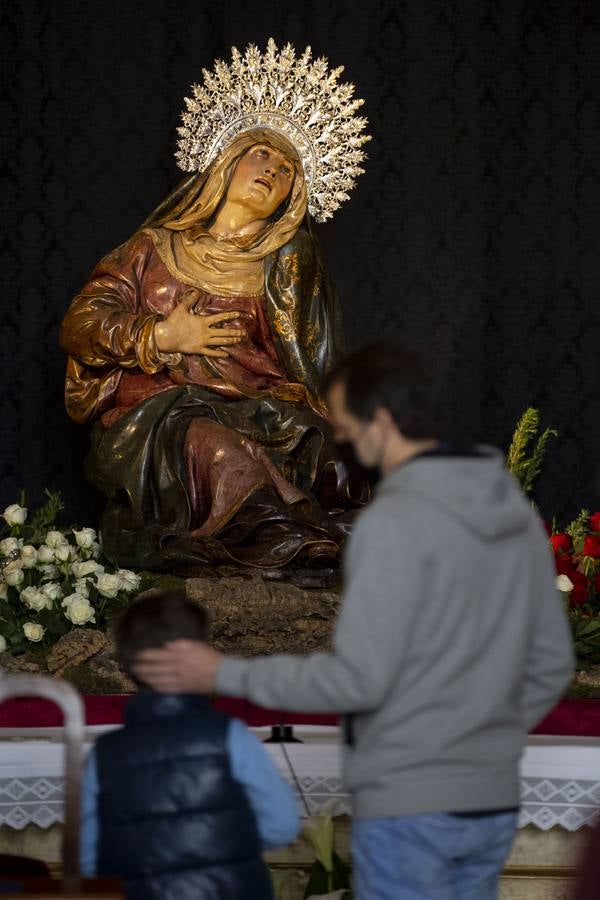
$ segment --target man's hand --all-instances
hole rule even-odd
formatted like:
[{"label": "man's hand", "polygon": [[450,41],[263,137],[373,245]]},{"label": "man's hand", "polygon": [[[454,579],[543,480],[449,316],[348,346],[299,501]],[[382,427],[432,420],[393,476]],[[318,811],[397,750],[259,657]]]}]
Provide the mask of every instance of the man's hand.
[{"label": "man's hand", "polygon": [[164,320],[157,322],[154,332],[157,349],[162,352],[176,352],[190,354],[199,354],[212,357],[223,358],[228,356],[225,346],[239,343],[246,338],[246,331],[238,327],[226,326],[227,322],[240,317],[240,311],[232,311],[217,313],[210,315],[193,315],[193,308],[200,296],[198,289],[190,288],[185,292],[181,301]]},{"label": "man's hand", "polygon": [[198,641],[184,640],[171,641],[160,648],[140,651],[136,656],[133,671],[136,677],[157,692],[166,693],[210,693],[214,691],[216,676],[222,655],[211,647]]}]

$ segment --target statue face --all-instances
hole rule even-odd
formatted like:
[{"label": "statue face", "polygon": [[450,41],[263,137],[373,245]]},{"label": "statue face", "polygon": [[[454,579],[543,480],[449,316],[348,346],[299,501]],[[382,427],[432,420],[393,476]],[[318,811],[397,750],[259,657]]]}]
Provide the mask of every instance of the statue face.
[{"label": "statue face", "polygon": [[250,148],[238,162],[230,183],[227,194],[227,200],[250,208],[258,218],[267,218],[274,213],[289,193],[294,179],[295,171],[294,164],[281,152],[265,144],[257,144]]}]

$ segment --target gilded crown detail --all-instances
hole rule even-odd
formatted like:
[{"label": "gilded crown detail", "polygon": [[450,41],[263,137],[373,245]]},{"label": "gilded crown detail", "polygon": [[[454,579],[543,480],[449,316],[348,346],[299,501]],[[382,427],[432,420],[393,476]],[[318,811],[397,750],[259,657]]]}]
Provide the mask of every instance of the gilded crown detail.
[{"label": "gilded crown detail", "polygon": [[192,85],[192,98],[186,98],[176,156],[179,167],[185,172],[204,171],[236,135],[255,128],[268,128],[283,134],[295,146],[302,163],[307,186],[309,211],[316,221],[326,221],[348,196],[358,176],[365,171],[360,165],[366,157],[362,147],[371,137],[364,132],[368,121],[356,114],[364,100],[353,98],[354,84],[338,82],[344,67],[329,70],[326,58],[313,59],[310,46],[297,58],[292,44],[286,44],[280,52],[273,39],[269,39],[265,53],[250,44],[243,55],[233,46],[231,65],[216,60],[213,71],[203,70],[203,85]]}]

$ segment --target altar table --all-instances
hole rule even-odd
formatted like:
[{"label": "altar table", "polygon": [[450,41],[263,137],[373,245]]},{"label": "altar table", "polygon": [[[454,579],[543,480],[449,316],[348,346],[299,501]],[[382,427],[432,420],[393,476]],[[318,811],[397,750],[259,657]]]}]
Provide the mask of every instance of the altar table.
[{"label": "altar table", "polygon": [[[521,802],[520,827],[531,825],[545,831],[557,826],[571,832],[597,821],[600,807],[600,737],[543,736],[531,735],[521,761]],[[18,831],[33,823],[43,829],[63,821],[64,786],[62,733],[60,728],[30,728],[25,739],[22,728],[0,728],[0,823]],[[325,814],[337,815],[350,813],[350,799],[344,790],[341,779],[341,749],[338,727],[307,725],[296,725],[294,733],[303,743],[265,744],[282,775],[293,785],[302,815]],[[86,747],[90,747],[98,735],[119,725],[96,725],[86,727]],[[262,739],[270,735],[270,727],[265,726],[252,729]]]}]

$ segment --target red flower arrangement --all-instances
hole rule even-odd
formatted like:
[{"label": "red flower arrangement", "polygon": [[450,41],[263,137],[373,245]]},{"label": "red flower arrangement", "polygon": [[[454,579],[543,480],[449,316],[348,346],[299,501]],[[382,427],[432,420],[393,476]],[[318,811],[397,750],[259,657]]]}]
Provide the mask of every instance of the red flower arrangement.
[{"label": "red flower arrangement", "polygon": [[600,536],[590,534],[585,538],[583,548],[583,555],[592,558],[600,558]]},{"label": "red flower arrangement", "polygon": [[[563,593],[573,637],[573,644],[577,660],[577,667],[585,669],[594,666],[600,666],[600,511],[592,513],[583,509],[579,516],[565,529],[558,531],[553,523],[544,522],[556,567],[556,587]],[[541,469],[549,439],[558,436],[556,430],[546,428],[540,435],[540,415],[537,409],[528,407],[517,424],[506,459],[508,469],[516,477],[525,493],[530,493],[534,482]]]},{"label": "red flower arrangement", "polygon": [[600,511],[591,515],[585,510],[565,531],[551,534],[549,540],[553,552],[557,575],[557,588],[567,595],[570,608],[588,616],[600,615]]},{"label": "red flower arrangement", "polygon": [[556,555],[561,555],[570,554],[573,549],[573,543],[571,537],[567,532],[553,534],[550,538],[550,542]]}]

